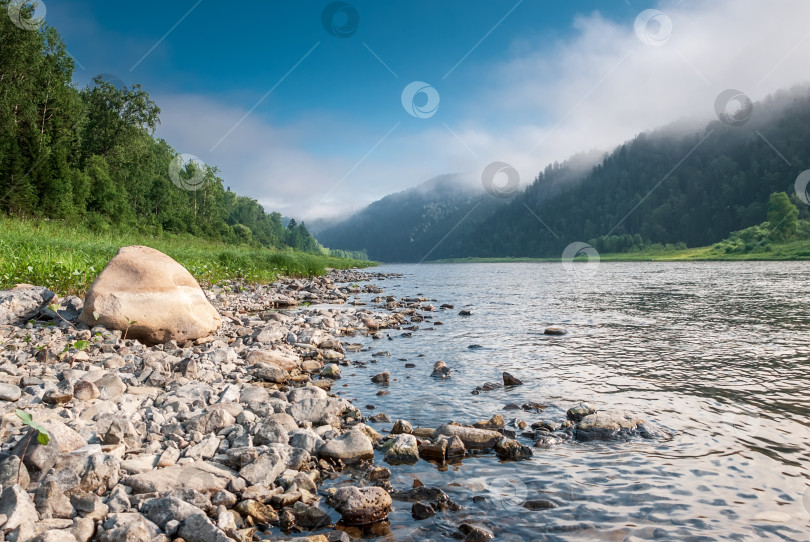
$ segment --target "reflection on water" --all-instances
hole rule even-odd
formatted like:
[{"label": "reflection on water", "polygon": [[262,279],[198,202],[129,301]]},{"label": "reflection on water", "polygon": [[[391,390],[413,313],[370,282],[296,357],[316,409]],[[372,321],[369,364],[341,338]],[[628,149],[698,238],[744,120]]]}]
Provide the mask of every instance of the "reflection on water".
[{"label": "reflection on water", "polygon": [[[415,466],[392,467],[392,483],[398,490],[411,486],[414,478],[441,487],[465,509],[414,523],[409,507],[395,502],[389,534],[379,540],[448,540],[460,522],[474,520],[486,524],[500,540],[809,540],[810,532],[810,397],[808,393],[810,361],[810,264],[800,263],[602,263],[595,274],[580,279],[557,264],[453,264],[385,266],[380,271],[404,273],[404,278],[379,282],[388,294],[406,298],[420,293],[441,303],[454,303],[455,309],[434,313],[442,327],[425,320],[411,339],[391,330],[392,341],[363,341],[370,350],[350,355],[350,359],[370,363],[366,368],[348,367],[333,390],[363,406],[430,428],[453,419],[467,424],[500,413],[509,421],[563,420],[567,408],[584,399],[601,408],[627,409],[673,432],[672,439],[615,443],[565,442],[547,450],[536,448],[533,460],[502,464],[492,455],[478,456],[441,470],[423,460]],[[471,390],[487,381],[498,382],[504,370],[526,382],[522,387],[471,394]],[[392,374],[387,396],[378,396],[368,377],[385,369]],[[505,404],[535,402],[547,405],[544,412],[503,411]],[[445,381],[428,378],[435,361],[445,360],[453,375]],[[524,502],[543,498],[560,505],[553,509],[526,510]],[[570,333],[562,338],[542,335],[548,325],[563,325]],[[458,317],[458,309],[470,305],[474,316]],[[378,349],[392,352],[390,357],[371,357]],[[392,424],[372,424],[381,432]]]}]

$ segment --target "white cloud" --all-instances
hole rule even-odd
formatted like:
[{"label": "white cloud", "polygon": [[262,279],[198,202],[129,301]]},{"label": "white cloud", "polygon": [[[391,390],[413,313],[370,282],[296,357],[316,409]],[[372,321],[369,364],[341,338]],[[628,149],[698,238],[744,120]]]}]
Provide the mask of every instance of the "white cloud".
[{"label": "white cloud", "polygon": [[[425,130],[414,133],[399,127],[358,166],[363,154],[381,140],[386,130],[343,124],[337,119],[303,119],[294,126],[272,127],[255,114],[250,116],[213,151],[208,151],[247,110],[196,96],[159,96],[163,123],[159,133],[182,150],[219,166],[228,184],[237,192],[253,196],[269,208],[293,216],[335,216],[444,172],[462,172],[473,182],[479,182],[482,169],[493,160],[507,161],[518,169],[527,183],[547,164],[593,148],[607,149],[641,132],[684,118],[713,119],[715,97],[726,88],[737,88],[755,100],[806,79],[806,66],[810,65],[810,35],[805,21],[810,20],[810,3],[805,0],[783,0],[767,3],[756,0],[726,0],[664,3],[658,7],[672,20],[671,39],[660,47],[645,44],[635,35],[632,20],[618,22],[605,19],[596,11],[573,20],[574,37],[550,44],[525,36],[516,41],[509,58],[480,71],[486,74],[464,99],[468,104],[465,115],[444,125],[440,116],[425,122]],[[326,133],[341,135],[351,130],[356,155],[325,156],[309,147]],[[335,188],[337,182],[356,166],[352,173]]]}]

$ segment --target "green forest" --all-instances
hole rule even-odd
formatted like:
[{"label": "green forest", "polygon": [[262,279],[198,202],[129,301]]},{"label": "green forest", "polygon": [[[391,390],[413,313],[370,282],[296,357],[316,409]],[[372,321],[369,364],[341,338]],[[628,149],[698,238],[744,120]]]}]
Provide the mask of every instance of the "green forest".
[{"label": "green forest", "polygon": [[[506,201],[487,194],[419,190],[413,189],[383,198],[348,219],[319,232],[318,239],[328,245],[352,250],[367,249],[371,258],[387,261],[412,261],[469,258],[559,258],[566,246],[575,241],[589,242],[600,252],[629,252],[659,247],[668,249],[709,246],[729,238],[722,251],[766,250],[768,243],[808,238],[808,208],[793,191],[797,175],[810,167],[810,88],[801,87],[778,93],[755,104],[750,121],[743,126],[729,126],[716,120],[689,132],[675,125],[639,135],[600,158],[594,166],[584,171],[568,162],[551,164],[538,174],[531,184]],[[779,200],[798,210],[797,226],[788,232],[772,232],[767,223],[773,193],[785,193]]]},{"label": "green forest", "polygon": [[[49,219],[89,229],[93,233],[137,232],[145,235],[184,234],[224,243],[281,249],[288,247],[303,251],[328,255],[303,224],[291,220],[285,225],[280,213],[267,213],[256,200],[233,193],[218,174],[217,168],[194,162],[174,162],[181,166],[172,180],[169,167],[179,154],[165,141],[154,136],[160,121],[160,108],[138,83],[126,88],[97,76],[91,86],[79,90],[73,82],[74,64],[57,30],[46,25],[37,31],[19,29],[6,16],[0,17],[0,209],[7,216],[23,219]],[[0,0],[0,13],[5,14],[9,0]],[[338,250],[333,255],[359,256]]]}]

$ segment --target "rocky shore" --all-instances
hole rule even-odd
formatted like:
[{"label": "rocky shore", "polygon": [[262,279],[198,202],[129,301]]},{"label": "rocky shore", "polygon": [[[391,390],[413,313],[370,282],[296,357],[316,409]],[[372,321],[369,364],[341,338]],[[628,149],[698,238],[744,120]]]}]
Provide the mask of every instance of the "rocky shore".
[{"label": "rocky shore", "polygon": [[[566,441],[660,436],[639,418],[623,413],[599,412],[586,403],[570,408],[566,420],[509,423],[500,415],[467,427],[450,421],[436,428],[413,427],[409,420],[390,420],[383,414],[370,417],[354,404],[329,392],[353,354],[365,348],[351,338],[365,336],[382,339],[391,331],[418,333],[417,324],[453,308],[449,303],[437,308],[426,298],[396,299],[377,285],[391,279],[390,275],[349,270],[310,280],[286,279],[267,286],[232,283],[207,286],[203,291],[218,320],[215,331],[194,339],[155,341],[166,330],[148,331],[148,322],[126,319],[100,326],[102,297],[89,295],[92,313],[80,298],[57,299],[44,287],[24,286],[0,293],[0,396],[2,443],[0,458],[0,528],[6,540],[69,541],[158,541],[217,542],[283,539],[304,534],[312,541],[347,541],[375,531],[394,507],[408,507],[415,523],[442,511],[457,511],[466,504],[453,502],[441,488],[422,487],[396,492],[389,481],[392,468],[424,460],[442,464],[473,454],[494,454],[504,461],[527,460],[539,449]],[[484,525],[459,522],[456,538],[486,541],[494,536]],[[524,384],[506,372],[501,383],[486,383],[474,392]],[[39,442],[37,429],[23,423],[18,412],[29,415],[50,437],[47,444]],[[433,378],[452,378],[451,368],[437,360]],[[540,413],[540,404],[507,405],[507,410]],[[358,294],[374,295],[371,309],[355,299]],[[525,506],[549,508],[557,505],[551,501],[528,501]],[[373,382],[388,382],[385,372],[369,376]],[[347,479],[324,488],[324,480]],[[386,465],[374,464],[375,453]]]}]

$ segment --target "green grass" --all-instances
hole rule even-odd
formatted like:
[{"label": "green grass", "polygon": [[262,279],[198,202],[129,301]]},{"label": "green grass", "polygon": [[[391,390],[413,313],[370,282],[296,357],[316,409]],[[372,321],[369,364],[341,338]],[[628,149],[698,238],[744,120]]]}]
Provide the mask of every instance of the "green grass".
[{"label": "green grass", "polygon": [[186,267],[199,282],[210,284],[237,278],[250,282],[270,283],[280,275],[306,277],[324,274],[327,267],[341,269],[373,266],[374,262],[352,260],[286,250],[272,250],[247,246],[226,245],[190,236],[165,235],[160,237],[145,236],[134,233],[116,233],[97,235],[82,227],[73,227],[57,221],[34,221],[8,218],[0,215],[0,289],[9,288],[18,283],[27,283],[47,287],[60,295],[75,294],[82,295],[121,246],[144,245],[164,252]]},{"label": "green grass", "polygon": [[[735,253],[727,253],[723,250],[712,246],[681,249],[660,249],[644,250],[636,252],[600,254],[600,261],[750,261],[773,261],[810,260],[810,240],[800,240],[777,244],[771,244],[767,247],[758,247],[749,252]],[[435,263],[497,263],[520,262],[560,262],[560,257],[555,258],[469,258],[440,260]],[[585,257],[580,258],[585,262]]]}]

